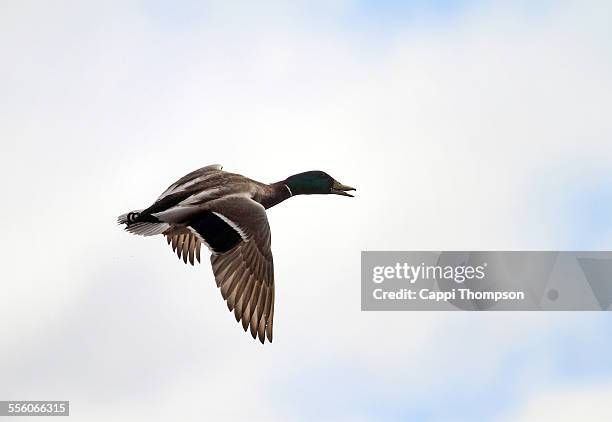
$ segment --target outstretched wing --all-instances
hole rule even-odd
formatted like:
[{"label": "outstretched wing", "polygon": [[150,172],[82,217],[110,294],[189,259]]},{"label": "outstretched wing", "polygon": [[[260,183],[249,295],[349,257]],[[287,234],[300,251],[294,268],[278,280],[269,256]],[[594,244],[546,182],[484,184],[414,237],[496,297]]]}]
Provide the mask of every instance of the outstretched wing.
[{"label": "outstretched wing", "polygon": [[272,342],[274,303],[274,277],[270,230],[264,207],[246,196],[236,195],[212,201],[207,205],[207,209],[197,214],[183,227],[177,227],[165,233],[174,250],[186,262],[194,263],[194,256],[199,261],[200,246],[203,242],[212,253],[211,262],[217,285],[230,310],[234,312],[237,321],[241,322],[245,331],[250,328],[251,335],[264,343],[266,337]]},{"label": "outstretched wing", "polygon": [[264,343],[266,337],[271,343],[273,336],[274,295],[274,282],[273,259],[271,251],[271,233],[264,207],[246,196],[233,196],[214,201],[210,208],[212,212],[233,228],[240,237],[240,241],[228,251],[212,253],[211,262],[217,285],[220,289],[223,297],[227,301],[228,309],[233,310],[237,321],[241,321],[245,331],[250,327],[251,335]]}]

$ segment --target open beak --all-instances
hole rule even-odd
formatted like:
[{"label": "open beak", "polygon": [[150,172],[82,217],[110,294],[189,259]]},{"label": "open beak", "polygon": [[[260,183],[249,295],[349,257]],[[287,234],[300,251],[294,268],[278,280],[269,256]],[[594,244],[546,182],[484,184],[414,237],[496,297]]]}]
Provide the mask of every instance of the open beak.
[{"label": "open beak", "polygon": [[356,189],[352,187],[345,185],[342,184],[334,180],[330,193],[340,195],[352,197],[354,196],[348,193],[346,192],[348,191],[355,191]]}]

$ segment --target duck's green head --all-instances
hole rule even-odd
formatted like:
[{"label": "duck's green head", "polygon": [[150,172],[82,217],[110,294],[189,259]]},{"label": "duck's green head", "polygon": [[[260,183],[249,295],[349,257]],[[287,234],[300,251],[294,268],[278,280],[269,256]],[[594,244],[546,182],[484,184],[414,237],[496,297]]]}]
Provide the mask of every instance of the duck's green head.
[{"label": "duck's green head", "polygon": [[326,173],[322,171],[309,171],[291,176],[285,180],[285,184],[290,190],[292,195],[307,194],[334,194],[352,197],[354,197],[346,191],[356,190],[355,188],[341,184]]}]

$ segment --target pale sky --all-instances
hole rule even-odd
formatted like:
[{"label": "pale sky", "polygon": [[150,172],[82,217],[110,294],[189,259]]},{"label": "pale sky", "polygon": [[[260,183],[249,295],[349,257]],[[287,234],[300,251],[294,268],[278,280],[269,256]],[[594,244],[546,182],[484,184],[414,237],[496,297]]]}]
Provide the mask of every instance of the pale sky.
[{"label": "pale sky", "polygon": [[[380,2],[340,0],[331,2],[137,2],[4,1],[0,9],[0,96],[0,171],[5,181],[2,254],[5,266],[0,303],[0,400],[70,400],[72,420],[454,420],[611,420],[612,370],[609,360],[611,320],[607,313],[425,313],[360,311],[360,250],[609,250],[612,246],[612,118],[612,7],[608,1],[475,2],[443,1]],[[213,163],[262,182],[273,182],[305,170],[319,169],[358,189],[356,198],[310,196],[290,199],[269,211],[276,277],[275,342],[263,346],[244,334],[222,301],[207,261],[194,268],[180,262],[162,238],[141,238],[126,233],[114,224],[118,214],[147,206],[172,182],[191,170]]]}]

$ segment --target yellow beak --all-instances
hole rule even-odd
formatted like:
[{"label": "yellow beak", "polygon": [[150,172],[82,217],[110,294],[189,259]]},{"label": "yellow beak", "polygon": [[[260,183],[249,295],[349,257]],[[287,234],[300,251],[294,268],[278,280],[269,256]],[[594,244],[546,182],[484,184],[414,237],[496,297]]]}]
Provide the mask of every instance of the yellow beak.
[{"label": "yellow beak", "polygon": [[352,197],[354,196],[346,192],[347,191],[355,191],[356,189],[350,186],[345,185],[340,183],[340,182],[334,180],[330,193],[340,195]]}]

